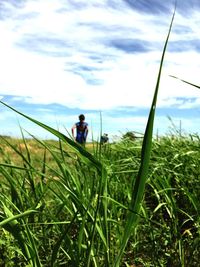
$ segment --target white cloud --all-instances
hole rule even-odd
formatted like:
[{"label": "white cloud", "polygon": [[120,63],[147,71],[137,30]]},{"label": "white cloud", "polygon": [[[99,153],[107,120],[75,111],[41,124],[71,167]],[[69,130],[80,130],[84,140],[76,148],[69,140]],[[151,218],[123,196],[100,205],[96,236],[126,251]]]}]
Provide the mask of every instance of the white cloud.
[{"label": "white cloud", "polygon": [[[134,11],[121,2],[119,9],[109,9],[105,1],[91,1],[87,3],[83,1],[70,2],[55,0],[50,1],[36,0],[28,0],[23,8],[11,10],[11,16],[4,20],[0,21],[0,33],[3,40],[0,44],[0,70],[1,74],[0,81],[0,93],[29,97],[26,101],[33,103],[51,103],[55,102],[72,107],[92,109],[103,109],[114,108],[118,106],[127,106],[146,107],[150,105],[156,82],[162,50],[170,22],[171,16],[157,16],[147,15]],[[200,55],[196,50],[177,52],[167,52],[165,66],[163,70],[159,95],[159,107],[165,107],[177,104],[176,97],[200,97],[198,90],[171,78],[167,75],[175,75],[195,83],[200,83],[198,74],[199,70]],[[177,14],[175,18],[174,27],[188,27],[192,32],[178,32],[173,31],[169,41],[187,41],[199,37],[199,14],[196,10],[189,19]],[[120,39],[136,39],[144,40],[143,45],[153,49],[152,51],[131,54],[107,44],[115,38]],[[87,66],[92,68],[88,75],[103,82],[98,85],[87,84],[86,78],[88,70],[81,77],[74,69],[74,67]],[[56,42],[45,41],[46,37],[64,42],[60,46],[56,46]],[[85,5],[85,8],[75,8],[69,3]],[[58,53],[62,50],[62,56],[56,57],[53,52]],[[91,56],[99,57],[99,61],[91,59]],[[36,40],[40,43],[30,42]],[[29,39],[29,43],[23,42]]]}]

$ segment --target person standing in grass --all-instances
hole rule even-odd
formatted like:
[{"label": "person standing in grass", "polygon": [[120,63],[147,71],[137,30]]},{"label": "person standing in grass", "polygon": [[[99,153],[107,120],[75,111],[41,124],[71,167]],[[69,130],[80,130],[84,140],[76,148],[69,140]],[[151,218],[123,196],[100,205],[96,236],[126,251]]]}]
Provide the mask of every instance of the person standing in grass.
[{"label": "person standing in grass", "polygon": [[101,136],[100,143],[103,145],[108,143],[109,139],[108,134],[107,133],[103,133],[105,134]]},{"label": "person standing in grass", "polygon": [[[72,135],[74,139],[75,140],[80,144],[85,144],[86,142],[87,137],[88,133],[88,124],[89,123],[85,122],[85,116],[82,114],[80,114],[79,117],[79,122],[75,123],[72,128]],[[76,138],[75,135],[75,128],[76,130]]]}]

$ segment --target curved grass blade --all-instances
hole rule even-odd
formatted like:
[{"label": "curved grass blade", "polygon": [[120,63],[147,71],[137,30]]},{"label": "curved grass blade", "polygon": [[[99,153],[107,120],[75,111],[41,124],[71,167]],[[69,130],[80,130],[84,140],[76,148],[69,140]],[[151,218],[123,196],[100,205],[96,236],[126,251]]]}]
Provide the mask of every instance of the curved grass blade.
[{"label": "curved grass blade", "polygon": [[137,225],[138,216],[143,198],[145,187],[146,181],[148,176],[148,172],[152,142],[153,129],[157,98],[159,87],[164,58],[168,42],[171,31],[174,18],[175,14],[176,6],[171,20],[171,21],[167,37],[164,46],[160,63],[159,71],[153,99],[148,119],[145,132],[142,146],[141,157],[141,161],[139,171],[134,184],[130,206],[130,212],[128,213],[127,222],[124,229],[124,233],[122,239],[120,249],[115,262],[114,267],[119,267],[121,259],[128,241],[132,232],[133,227]]},{"label": "curved grass blade", "polygon": [[0,222],[0,227],[3,227],[4,225],[9,223],[13,221],[28,215],[32,213],[36,213],[39,211],[33,210],[28,210],[24,212],[16,215],[13,215],[1,221]]},{"label": "curved grass blade", "polygon": [[179,80],[185,83],[197,88],[200,89],[200,86],[194,84],[190,82],[184,80],[172,75],[168,75],[171,77]]},{"label": "curved grass blade", "polygon": [[[35,266],[40,267],[42,266],[39,258],[37,249],[35,245],[34,243],[33,245],[33,237],[26,223],[24,223],[24,228],[22,228],[18,220],[23,220],[23,218],[33,213],[37,213],[37,211],[35,210],[28,210],[22,213],[15,215],[12,212],[4,203],[2,203],[4,214],[0,214],[0,226],[4,228],[6,231],[10,232],[17,241],[22,252],[28,262],[32,263],[31,266]],[[6,215],[7,219],[4,219]],[[27,243],[28,239],[30,241]]]},{"label": "curved grass blade", "polygon": [[101,162],[96,159],[93,155],[86,150],[80,145],[69,138],[65,135],[53,128],[39,121],[32,118],[17,110],[5,103],[1,101],[0,102],[0,103],[17,113],[22,116],[33,122],[44,129],[56,136],[61,140],[67,143],[71,146],[71,148],[77,151],[82,155],[85,160],[89,160],[96,168],[99,172],[100,174],[102,171],[102,167],[103,169]]}]

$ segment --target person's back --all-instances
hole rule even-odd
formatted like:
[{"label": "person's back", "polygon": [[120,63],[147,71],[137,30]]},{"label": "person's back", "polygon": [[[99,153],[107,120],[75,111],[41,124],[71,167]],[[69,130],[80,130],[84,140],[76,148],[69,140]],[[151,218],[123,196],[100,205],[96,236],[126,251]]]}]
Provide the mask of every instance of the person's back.
[{"label": "person's back", "polygon": [[[89,123],[85,122],[85,117],[82,113],[80,116],[79,114],[79,122],[75,123],[75,124],[72,128],[72,133],[73,137],[76,141],[77,142],[81,144],[84,144],[86,141],[88,133],[88,124]],[[76,139],[74,136],[74,129],[76,129]]]}]

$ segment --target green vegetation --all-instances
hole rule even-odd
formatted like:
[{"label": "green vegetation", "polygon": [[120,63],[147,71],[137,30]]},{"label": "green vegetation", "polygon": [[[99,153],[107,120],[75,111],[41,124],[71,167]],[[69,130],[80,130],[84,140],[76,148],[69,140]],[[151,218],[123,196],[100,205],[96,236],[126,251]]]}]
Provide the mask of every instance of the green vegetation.
[{"label": "green vegetation", "polygon": [[[2,138],[0,156],[1,160],[0,167],[1,190],[0,205],[0,217],[1,235],[0,244],[1,266],[35,266],[88,266],[113,266],[118,253],[123,234],[132,194],[132,190],[141,161],[140,153],[142,144],[141,140],[123,140],[116,144],[106,145],[100,154],[100,147],[88,145],[87,149],[100,158],[102,163],[105,167],[106,181],[102,181],[98,170],[63,143],[58,141],[46,141]],[[198,266],[200,255],[199,199],[200,195],[200,160],[199,156],[200,138],[196,135],[186,137],[172,136],[164,137],[153,141],[149,172],[144,199],[138,216],[139,220],[130,235],[120,266],[177,266]]]}]

